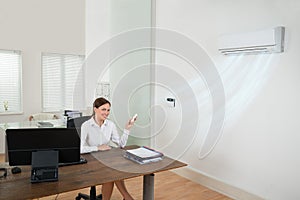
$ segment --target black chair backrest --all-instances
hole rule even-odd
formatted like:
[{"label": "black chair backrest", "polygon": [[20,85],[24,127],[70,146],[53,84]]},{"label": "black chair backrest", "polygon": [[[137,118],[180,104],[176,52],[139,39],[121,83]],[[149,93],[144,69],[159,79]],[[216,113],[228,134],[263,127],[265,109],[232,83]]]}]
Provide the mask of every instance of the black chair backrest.
[{"label": "black chair backrest", "polygon": [[67,128],[76,128],[78,133],[79,133],[79,136],[81,131],[81,126],[83,123],[91,118],[91,116],[81,116],[83,117],[72,118],[67,121]]}]

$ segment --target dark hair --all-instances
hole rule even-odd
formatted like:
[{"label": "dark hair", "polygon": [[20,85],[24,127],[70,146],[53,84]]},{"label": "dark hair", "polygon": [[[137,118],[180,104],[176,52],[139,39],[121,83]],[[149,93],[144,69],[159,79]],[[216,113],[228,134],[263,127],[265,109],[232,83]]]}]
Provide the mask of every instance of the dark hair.
[{"label": "dark hair", "polygon": [[105,104],[109,104],[111,107],[111,103],[106,99],[102,97],[95,99],[94,103],[93,104],[93,114],[92,114],[94,117],[95,113],[94,109],[95,107],[98,108],[103,105]]}]

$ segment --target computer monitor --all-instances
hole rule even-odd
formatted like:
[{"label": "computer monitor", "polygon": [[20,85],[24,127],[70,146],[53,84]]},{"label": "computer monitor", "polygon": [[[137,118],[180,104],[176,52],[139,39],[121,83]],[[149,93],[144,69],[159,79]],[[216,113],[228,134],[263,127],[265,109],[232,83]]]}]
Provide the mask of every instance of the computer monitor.
[{"label": "computer monitor", "polygon": [[7,129],[6,134],[8,154],[9,164],[10,166],[23,165],[31,165],[32,157],[32,152],[40,151],[53,150],[58,151],[59,157],[59,163],[70,163],[79,162],[80,158],[80,139],[78,134],[75,128],[25,128],[23,129]]}]

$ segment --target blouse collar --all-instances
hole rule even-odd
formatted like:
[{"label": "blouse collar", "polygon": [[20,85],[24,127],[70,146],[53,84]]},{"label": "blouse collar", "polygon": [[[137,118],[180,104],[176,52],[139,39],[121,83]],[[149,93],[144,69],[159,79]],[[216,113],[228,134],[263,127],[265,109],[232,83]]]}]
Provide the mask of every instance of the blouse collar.
[{"label": "blouse collar", "polygon": [[[92,125],[100,127],[102,127],[97,124],[95,119],[93,118],[95,117],[90,118],[92,119],[91,122]],[[107,124],[107,119],[105,119],[103,124],[102,125],[106,126]]]}]

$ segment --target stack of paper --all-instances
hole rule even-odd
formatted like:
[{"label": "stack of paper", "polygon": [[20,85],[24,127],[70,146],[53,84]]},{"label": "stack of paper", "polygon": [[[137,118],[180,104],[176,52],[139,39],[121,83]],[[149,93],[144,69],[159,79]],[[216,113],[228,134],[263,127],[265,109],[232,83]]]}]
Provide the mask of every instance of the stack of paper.
[{"label": "stack of paper", "polygon": [[128,150],[125,151],[124,157],[136,162],[140,164],[144,164],[152,162],[156,162],[162,160],[163,156],[164,156],[162,153],[150,148],[143,146],[136,149]]},{"label": "stack of paper", "polygon": [[54,125],[52,123],[48,122],[38,122],[37,125],[39,127],[53,127]]}]

